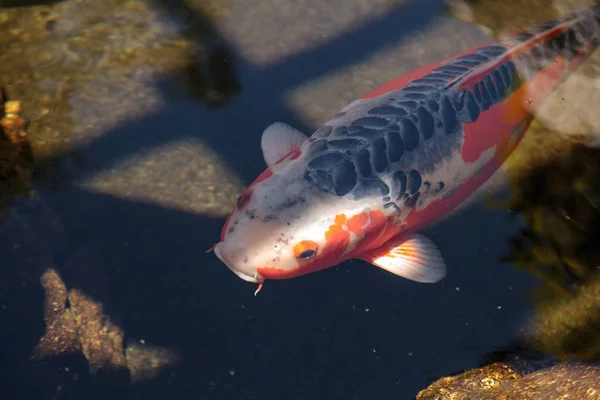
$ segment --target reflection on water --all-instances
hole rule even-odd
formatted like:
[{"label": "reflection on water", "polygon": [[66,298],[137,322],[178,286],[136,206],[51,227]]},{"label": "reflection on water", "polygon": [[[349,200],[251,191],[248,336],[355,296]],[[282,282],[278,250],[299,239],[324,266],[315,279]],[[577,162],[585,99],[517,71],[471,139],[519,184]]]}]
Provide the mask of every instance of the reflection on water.
[{"label": "reflection on water", "polygon": [[[309,128],[378,82],[473,46],[480,41],[472,27],[447,20],[429,26],[428,7],[441,9],[442,0],[418,4],[405,1],[307,1],[290,6],[276,1],[253,4],[235,1],[136,0],[35,2],[0,1],[0,80],[13,102],[3,102],[0,166],[1,253],[0,288],[2,334],[2,371],[5,376],[27,376],[11,388],[15,398],[63,396],[70,390],[94,394],[94,383],[104,369],[115,372],[108,379],[146,383],[138,392],[109,388],[110,396],[147,396],[172,391],[184,398],[281,398],[313,388],[327,398],[341,395],[378,394],[381,389],[406,398],[441,377],[418,396],[435,399],[443,389],[466,396],[469,388],[504,391],[502,395],[543,397],[558,385],[589,394],[599,370],[590,363],[600,356],[599,201],[600,151],[583,145],[581,139],[600,131],[597,111],[599,53],[551,99],[503,170],[508,176],[509,200],[493,204],[495,210],[509,209],[523,229],[512,238],[492,233],[490,237],[510,245],[503,270],[498,269],[497,292],[522,280],[512,275],[512,266],[537,278],[534,315],[516,329],[525,330],[518,356],[451,377],[442,376],[474,367],[474,359],[512,342],[513,326],[484,325],[490,314],[458,301],[453,287],[429,289],[396,282],[392,288],[378,280],[375,292],[351,274],[318,276],[303,299],[289,299],[288,289],[273,288],[272,298],[248,300],[222,265],[202,254],[218,237],[223,220],[246,181],[263,169],[259,146],[260,130],[272,121],[287,118]],[[489,2],[453,1],[462,16],[496,36],[556,17],[567,10],[559,1]],[[465,271],[482,263],[461,253],[448,284],[471,288],[469,303],[496,304]],[[356,317],[344,317],[355,302],[372,303],[372,316],[363,332]],[[447,339],[421,339],[410,334],[433,320]],[[329,385],[320,389],[297,380],[302,371],[321,371]],[[464,332],[482,343],[474,355],[455,351]],[[449,305],[437,316],[427,306],[442,297]],[[265,47],[257,38],[280,30],[282,35]],[[465,320],[463,332],[448,329],[456,314]],[[530,306],[513,292],[515,315]],[[452,362],[426,358],[428,354],[451,354]],[[548,366],[573,358],[589,364],[563,363],[551,371]],[[389,350],[377,353],[371,342],[377,342]],[[456,224],[477,225],[466,217]],[[405,307],[413,297],[420,306]],[[261,17],[271,9],[277,18]],[[295,65],[293,54],[304,52]]]},{"label": "reflection on water", "polygon": [[600,394],[596,388],[600,377],[600,367],[597,362],[600,352],[600,266],[598,244],[600,240],[600,211],[597,198],[600,169],[600,152],[568,139],[535,123],[522,144],[504,167],[509,175],[509,198],[505,200],[487,199],[487,204],[492,208],[507,209],[516,216],[522,217],[524,227],[520,229],[519,235],[509,239],[509,253],[502,258],[503,262],[527,271],[538,279],[539,285],[533,293],[537,311],[526,324],[519,345],[509,351],[491,355],[492,362],[476,369],[438,380],[419,393],[418,400],[435,399],[499,398],[553,398],[558,390],[575,398],[596,399]]},{"label": "reflection on water", "polygon": [[[599,87],[600,54],[595,53],[586,64],[553,95],[540,111],[525,140],[504,167],[509,175],[510,198],[497,205],[523,217],[524,226],[519,235],[510,239],[511,251],[503,261],[524,269],[539,279],[540,284],[535,293],[538,312],[531,324],[528,340],[536,348],[561,358],[570,357],[593,359],[599,357],[600,329],[600,297],[597,287],[600,274],[598,244],[600,240],[600,212],[599,205],[600,151],[585,145],[587,137],[596,136],[600,130],[600,120],[594,106],[600,93]],[[500,3],[483,0],[463,1],[450,1],[460,16],[482,25],[499,36],[526,26],[533,21],[540,22],[544,19],[553,18],[577,7],[594,4],[593,1],[542,2],[533,0],[518,3],[521,10],[532,10],[509,17]],[[572,136],[561,136],[567,132]]]},{"label": "reflection on water", "polygon": [[[502,168],[508,173],[509,199],[501,201],[487,199],[487,204],[493,208],[505,209],[522,218],[523,225],[518,236],[510,237],[510,251],[501,261],[525,270],[537,278],[539,283],[533,294],[537,310],[526,326],[520,344],[511,357],[502,356],[499,361],[468,372],[441,379],[418,394],[418,399],[448,398],[457,399],[481,396],[499,398],[556,398],[557,391],[574,398],[598,398],[600,342],[600,262],[598,247],[600,240],[600,205],[599,201],[600,151],[587,145],[597,143],[600,121],[593,105],[597,103],[600,56],[596,53],[577,74],[553,95],[540,111],[522,144]],[[480,24],[485,29],[499,36],[523,27],[540,18],[552,18],[565,12],[565,2],[552,2],[552,8],[545,2],[530,1],[520,2],[518,6],[524,10],[531,8],[533,13],[524,12],[510,17],[500,2],[448,0],[456,16]],[[589,5],[594,2],[578,2],[577,6]]]},{"label": "reflection on water", "polygon": [[[531,163],[532,157],[518,157],[512,166],[510,184],[511,198],[495,206],[504,207],[524,217],[524,226],[518,236],[511,238],[510,254],[504,257],[503,261],[524,269],[538,278],[541,284],[534,294],[539,309],[529,332],[531,344],[543,351],[562,358],[573,357],[592,359],[600,356],[600,293],[598,289],[600,274],[600,254],[598,247],[600,236],[600,212],[598,198],[600,171],[600,151],[575,143],[563,143],[562,152],[551,157],[537,157],[538,163]],[[553,133],[540,126],[533,126],[530,137],[552,137]],[[526,167],[518,168],[519,162],[526,162]]]},{"label": "reflection on water", "polygon": [[598,190],[598,181],[600,168],[600,151],[577,145],[560,157],[530,171],[525,175],[511,181],[511,198],[504,202],[503,206],[524,216],[525,226],[521,231],[521,235],[512,240],[512,254],[503,260],[528,269],[545,282],[544,289],[550,291],[547,296],[568,294],[579,285],[590,280],[598,272],[599,254],[596,244],[600,236],[599,224],[600,212],[593,196]]}]

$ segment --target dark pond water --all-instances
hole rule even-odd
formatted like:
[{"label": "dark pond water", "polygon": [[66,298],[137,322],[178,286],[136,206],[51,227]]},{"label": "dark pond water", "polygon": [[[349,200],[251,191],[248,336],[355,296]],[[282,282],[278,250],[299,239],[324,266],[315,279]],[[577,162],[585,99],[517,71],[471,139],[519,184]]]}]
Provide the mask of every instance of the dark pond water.
[{"label": "dark pond water", "polygon": [[[60,128],[58,152],[39,158],[33,197],[9,200],[0,230],[1,269],[0,278],[0,387],[5,399],[315,399],[410,399],[438,378],[484,363],[490,353],[512,346],[534,306],[530,292],[538,283],[530,273],[500,259],[523,224],[504,210],[492,210],[479,203],[425,231],[443,252],[450,272],[442,282],[432,285],[420,284],[396,277],[358,260],[297,279],[266,283],[258,297],[253,295],[255,287],[237,278],[207,249],[217,242],[225,217],[237,194],[231,183],[225,196],[195,199],[194,190],[203,191],[208,186],[157,190],[187,166],[201,178],[209,163],[228,172],[210,183],[218,193],[228,175],[236,176],[242,188],[266,168],[260,150],[261,131],[273,121],[282,121],[309,133],[344,104],[393,77],[487,41],[483,32],[447,14],[442,1],[401,2],[384,12],[376,10],[391,2],[337,1],[284,6],[276,2],[225,2],[224,17],[158,1],[145,4],[176,26],[202,49],[199,73],[204,83],[182,78],[184,70],[154,73],[147,84],[162,102],[129,119],[120,119],[96,104],[83,84],[69,93],[67,116],[78,123],[73,156],[61,150],[60,141],[69,134]],[[102,312],[124,333],[124,342],[166,349],[178,360],[132,386],[117,371],[92,374],[82,351],[33,359],[34,350],[44,332],[44,294],[39,278],[49,267],[57,271],[68,289],[76,288],[104,306]],[[60,18],[86,8],[57,8],[57,33],[49,33],[48,43],[57,44],[75,31]],[[115,83],[97,96],[111,96],[116,108],[136,95]],[[210,86],[230,97],[224,102],[209,102],[205,94]],[[11,90],[10,82],[2,81],[12,99],[25,98],[26,88]],[[181,192],[192,205],[179,207],[162,198],[177,198]],[[108,191],[88,183],[105,173]],[[214,157],[205,164],[194,161],[197,143],[205,148],[196,157]],[[37,122],[35,140],[45,141],[43,122]],[[175,145],[170,154],[153,159],[152,152]],[[28,8],[8,10],[10,18],[33,12]],[[133,18],[118,8],[113,18]],[[69,0],[43,7],[67,7]],[[142,187],[134,182],[145,175]],[[321,30],[325,39],[311,33]],[[150,60],[141,67],[154,68]]]}]

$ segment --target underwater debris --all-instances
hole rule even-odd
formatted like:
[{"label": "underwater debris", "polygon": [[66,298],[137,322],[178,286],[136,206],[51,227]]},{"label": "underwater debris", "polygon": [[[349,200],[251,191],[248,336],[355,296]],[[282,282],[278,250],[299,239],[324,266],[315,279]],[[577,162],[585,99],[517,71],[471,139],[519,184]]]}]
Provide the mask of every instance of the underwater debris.
[{"label": "underwater debris", "polygon": [[156,376],[163,368],[176,362],[177,358],[170,350],[149,346],[131,345],[125,348],[123,344],[124,332],[104,314],[102,304],[94,300],[78,289],[67,289],[58,272],[49,268],[40,278],[45,295],[44,319],[46,324],[46,331],[35,350],[35,357],[43,358],[65,354],[81,352],[88,362],[91,374],[96,374],[102,370],[122,371],[128,370],[133,383]]}]

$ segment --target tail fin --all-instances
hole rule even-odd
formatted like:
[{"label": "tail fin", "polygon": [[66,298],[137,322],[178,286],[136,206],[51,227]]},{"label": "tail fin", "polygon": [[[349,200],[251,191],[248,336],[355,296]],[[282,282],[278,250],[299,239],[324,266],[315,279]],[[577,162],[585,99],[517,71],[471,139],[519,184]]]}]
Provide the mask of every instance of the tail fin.
[{"label": "tail fin", "polygon": [[538,122],[557,133],[582,137],[588,146],[597,147],[600,143],[600,73],[591,68],[584,70],[579,68],[585,63],[591,66],[595,63],[599,68],[594,68],[600,71],[600,56],[591,57],[600,45],[600,2],[589,7],[567,14],[559,19],[542,24],[516,34],[503,41],[513,54],[512,60],[523,83],[523,106],[535,115]]}]

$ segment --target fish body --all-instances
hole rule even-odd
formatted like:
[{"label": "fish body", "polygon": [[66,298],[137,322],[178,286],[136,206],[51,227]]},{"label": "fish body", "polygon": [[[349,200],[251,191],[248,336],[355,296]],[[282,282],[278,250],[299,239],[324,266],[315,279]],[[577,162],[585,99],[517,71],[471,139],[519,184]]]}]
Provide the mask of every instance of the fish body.
[{"label": "fish body", "polygon": [[450,213],[463,203],[494,174],[516,147],[529,127],[536,109],[600,44],[600,5],[596,5],[419,69],[389,82],[349,104],[318,129],[310,137],[282,123],[274,123],[264,131],[261,144],[268,168],[245,190],[223,228],[220,241],[215,247],[216,254],[233,272],[246,281],[260,283],[267,279],[287,279],[327,268],[352,258],[362,259],[394,274],[419,282],[437,282],[446,275],[446,266],[439,250],[428,238],[416,232]]}]

